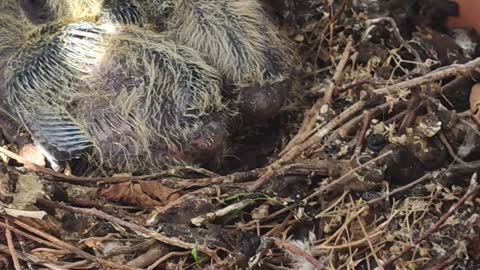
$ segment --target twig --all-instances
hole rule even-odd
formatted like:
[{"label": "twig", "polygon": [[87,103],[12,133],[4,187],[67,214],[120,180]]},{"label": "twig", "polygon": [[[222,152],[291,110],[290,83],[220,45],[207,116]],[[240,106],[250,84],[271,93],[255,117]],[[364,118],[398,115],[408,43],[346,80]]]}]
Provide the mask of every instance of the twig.
[{"label": "twig", "polygon": [[480,187],[476,181],[477,177],[476,172],[472,177],[470,187],[469,189],[459,201],[450,207],[448,211],[440,217],[438,221],[430,226],[420,237],[414,240],[412,244],[407,246],[400,254],[393,257],[384,263],[382,267],[385,269],[389,266],[394,262],[403,256],[420,243],[431,236],[435,232],[439,230],[441,226],[449,217],[453,215],[453,214],[465,201],[478,192]]},{"label": "twig", "polygon": [[56,208],[71,212],[80,214],[88,216],[94,216],[117,224],[128,228],[139,233],[143,234],[147,236],[155,239],[163,243],[185,249],[195,249],[200,251],[209,256],[216,261],[220,261],[220,259],[216,253],[212,250],[205,246],[199,245],[194,243],[190,243],[183,241],[179,239],[173,238],[168,237],[139,225],[126,221],[108,214],[96,209],[86,209],[69,206],[64,204],[43,199],[40,199],[41,203]]},{"label": "twig", "polygon": [[285,163],[291,161],[308,149],[313,147],[318,144],[321,144],[322,139],[331,132],[345,122],[354,115],[360,111],[365,107],[366,103],[366,94],[362,99],[353,104],[333,119],[327,124],[314,133],[312,136],[303,143],[296,147],[294,147],[288,152],[283,155],[279,160],[281,163]]},{"label": "twig", "polygon": [[205,224],[205,223],[214,221],[216,218],[225,216],[231,212],[236,210],[240,210],[251,204],[255,202],[253,199],[246,199],[248,200],[240,201],[240,202],[229,205],[228,206],[213,212],[208,213],[191,219],[191,223],[195,225],[196,226],[200,226]]},{"label": "twig", "polygon": [[347,63],[351,53],[353,50],[353,41],[350,37],[344,50],[341,58],[337,66],[331,82],[329,84],[327,88],[323,99],[323,104],[327,105],[331,104],[335,90],[337,87],[341,82],[342,75]]},{"label": "twig", "polygon": [[25,167],[35,172],[45,175],[54,177],[52,178],[46,178],[45,180],[56,182],[64,182],[74,184],[87,184],[110,183],[118,183],[130,181],[135,180],[144,180],[157,177],[155,175],[135,176],[125,176],[103,177],[93,177],[95,178],[83,177],[71,176],[56,172],[50,169],[42,167],[33,163],[10,151],[0,146],[0,152],[10,158],[16,160],[21,163],[23,163]]},{"label": "twig", "polygon": [[456,153],[446,137],[443,132],[439,132],[439,136],[440,140],[443,144],[446,147],[447,151],[454,160],[461,164],[465,166],[469,166],[469,164],[459,157]]},{"label": "twig", "polygon": [[296,145],[305,141],[307,138],[312,136],[315,131],[315,127],[318,115],[324,105],[329,105],[325,101],[331,102],[333,93],[337,85],[341,83],[342,73],[344,69],[350,55],[352,48],[353,41],[350,39],[344,51],[342,58],[336,68],[334,73],[333,82],[330,82],[325,91],[331,93],[325,94],[324,99],[318,99],[317,101],[306,114],[303,121],[301,126],[297,133],[290,141],[287,145],[281,152],[278,156],[284,156],[288,152]]},{"label": "twig", "polygon": [[19,235],[29,239],[35,242],[48,246],[52,248],[58,249],[62,249],[62,247],[58,245],[54,244],[50,242],[34,236],[29,234],[10,225],[7,225],[7,223],[0,222],[0,228],[4,228],[6,231],[7,229],[13,232],[17,235]]},{"label": "twig", "polygon": [[150,265],[166,254],[168,251],[165,246],[158,244],[152,248],[149,249],[144,253],[132,260],[127,263],[127,265],[135,267],[144,268]]},{"label": "twig", "polygon": [[321,186],[314,192],[307,197],[306,200],[308,200],[314,197],[324,193],[336,186],[341,185],[342,185],[347,181],[348,181],[353,174],[359,170],[365,167],[373,164],[384,159],[394,153],[390,150],[377,157],[370,160],[359,166],[355,168],[354,168],[340,177],[331,181],[332,182],[326,183],[327,184]]},{"label": "twig", "polygon": [[350,89],[359,87],[365,85],[376,86],[380,86],[385,84],[388,82],[385,80],[378,80],[368,79],[364,79],[362,80],[358,80],[347,83],[341,86],[338,90],[341,91],[345,91]]},{"label": "twig", "polygon": [[314,258],[313,256],[301,249],[296,246],[281,240],[277,238],[271,237],[267,239],[269,239],[273,241],[273,243],[280,248],[283,248],[287,250],[294,255],[303,257],[317,269],[325,269],[325,265],[321,262]]},{"label": "twig", "polygon": [[[367,237],[363,237],[365,238],[354,241],[351,241],[347,243],[338,245],[329,246],[325,245],[328,244],[329,240],[326,240],[323,244],[312,247],[312,255],[319,255],[323,252],[321,251],[327,249],[333,250],[356,249],[366,245],[364,244],[368,241]],[[385,233],[385,229],[391,222],[396,216],[397,212],[393,212],[388,219],[372,230],[368,234],[368,239],[376,239]],[[350,219],[346,220],[342,227],[342,228],[346,228],[349,223],[355,218],[359,218],[361,213],[366,210],[363,208],[358,211],[353,213]],[[338,236],[342,236],[339,232]]]},{"label": "twig", "polygon": [[456,258],[456,256],[454,255],[452,255],[445,258],[438,264],[428,269],[431,270],[440,270],[444,269],[454,262]]},{"label": "twig", "polygon": [[107,266],[116,269],[134,270],[138,270],[138,268],[132,267],[127,266],[119,264],[97,257],[86,252],[74,246],[62,241],[51,235],[22,222],[19,220],[13,220],[14,224],[27,230],[40,236],[61,247],[67,250],[76,254],[81,257],[91,261],[99,263],[101,265]]},{"label": "twig", "polygon": [[367,132],[371,122],[374,117],[374,113],[372,111],[368,111],[364,113],[362,127],[358,135],[356,145],[355,144],[354,156],[358,156],[361,152],[363,148],[366,137]]},{"label": "twig", "polygon": [[410,100],[408,106],[407,104],[406,114],[401,123],[398,129],[397,134],[404,134],[406,128],[410,127],[415,120],[417,116],[417,110],[425,103],[420,103],[420,100],[417,94],[414,94],[412,98]]},{"label": "twig", "polygon": [[322,139],[327,135],[333,130],[349,119],[351,116],[360,111],[364,108],[366,104],[365,100],[366,96],[364,97],[348,108],[333,119],[326,125],[317,131],[304,142],[294,146],[280,158],[270,165],[265,168],[266,172],[259,178],[255,182],[249,189],[249,192],[255,192],[262,186],[275,176],[275,172],[281,169],[282,165],[293,160],[297,157],[303,152],[310,148],[312,148],[316,145],[321,143]]},{"label": "twig", "polygon": [[[45,178],[45,180],[53,182],[61,182],[79,185],[94,184],[110,184],[121,183],[131,181],[154,179],[162,176],[162,174],[157,174],[137,176],[123,176],[101,177],[82,177],[66,175],[61,173],[58,173],[50,169],[39,166],[0,146],[0,153],[4,154],[8,157],[24,164],[25,167],[33,171],[50,177]],[[251,180],[259,176],[266,169],[262,168],[258,168],[250,171],[233,173],[225,176],[213,176],[213,174],[209,174],[211,177],[195,179],[182,179],[182,181],[177,181],[177,179],[163,179],[161,183],[172,183],[173,186],[178,189],[183,189],[195,187],[210,186],[215,184],[243,182]],[[206,170],[199,170],[198,172],[206,173]],[[191,170],[191,168],[186,168]]]},{"label": "twig", "polygon": [[[392,17],[379,17],[381,18],[376,18],[367,20],[367,25],[370,25],[375,24],[382,21],[386,21],[390,23],[392,26],[393,32],[395,36],[401,44],[404,47],[411,53],[414,55],[416,63],[417,62],[421,64],[422,60],[418,52],[411,46],[405,40],[401,35],[401,34],[397,25],[395,21]],[[422,66],[421,65],[420,71],[426,72],[427,70]]]},{"label": "twig", "polygon": [[154,239],[150,239],[135,245],[123,246],[119,247],[110,251],[105,252],[105,257],[110,257],[117,256],[123,254],[136,253],[134,252],[144,251],[149,249],[156,245],[158,241]]},{"label": "twig", "polygon": [[178,256],[185,256],[190,254],[190,252],[186,251],[188,252],[171,252],[165,255],[157,260],[147,268],[147,270],[151,270],[156,269],[158,265],[159,265],[165,261],[173,257]]},{"label": "twig", "polygon": [[[9,228],[7,228],[9,227],[5,228],[5,234],[7,241],[8,248],[10,252],[10,255],[12,259],[14,266],[15,270],[20,270],[22,269],[15,250],[11,232]],[[8,219],[6,222],[6,223],[8,227]]]},{"label": "twig", "polygon": [[161,184],[168,184],[176,189],[184,189],[204,187],[209,187],[215,185],[230,183],[241,183],[253,180],[259,176],[266,171],[266,168],[258,168],[249,171],[243,172],[237,172],[227,175],[208,178],[190,179],[181,179],[181,182],[178,178],[169,179],[165,179],[161,180]]},{"label": "twig", "polygon": [[266,233],[264,234],[265,236],[274,237],[285,229],[291,219],[293,218],[294,214],[291,212],[290,212],[281,223],[276,226]]},{"label": "twig", "polygon": [[436,70],[419,77],[401,82],[399,83],[374,90],[375,93],[380,94],[387,94],[391,92],[403,89],[407,89],[413,87],[418,86],[447,78],[453,76],[467,73],[472,71],[476,68],[480,67],[480,57],[473,60],[464,64],[454,64],[440,68]]},{"label": "twig", "polygon": [[[358,136],[355,149],[354,154],[358,156],[362,150],[365,142],[367,132],[372,119],[376,117],[381,113],[386,111],[394,106],[402,106],[407,103],[398,99],[388,103],[382,104],[374,108],[364,112],[364,116],[357,116],[359,117],[363,117],[363,123],[362,128]],[[347,133],[343,129],[342,132]],[[357,119],[358,123],[361,120]],[[344,127],[342,126],[339,131]],[[351,123],[346,123],[349,124]]]},{"label": "twig", "polygon": [[357,217],[358,222],[367,242],[373,256],[377,264],[380,265],[380,261],[373,245],[372,240],[373,239],[374,239],[373,235],[369,234],[366,229],[365,226],[365,222],[362,217],[357,216],[356,219]]},{"label": "twig", "polygon": [[384,200],[397,193],[402,192],[411,188],[425,181],[433,178],[434,173],[428,173],[414,181],[406,185],[400,187],[390,192],[388,192],[379,197],[366,202],[367,205],[370,205],[375,204]]},{"label": "twig", "polygon": [[[35,264],[42,265],[52,270],[67,270],[69,269],[50,263],[46,262],[42,259],[34,255],[25,253],[20,251],[15,251],[18,256],[18,258],[24,261],[30,262]],[[9,254],[11,253],[8,247],[4,245],[0,244],[0,252]]]}]

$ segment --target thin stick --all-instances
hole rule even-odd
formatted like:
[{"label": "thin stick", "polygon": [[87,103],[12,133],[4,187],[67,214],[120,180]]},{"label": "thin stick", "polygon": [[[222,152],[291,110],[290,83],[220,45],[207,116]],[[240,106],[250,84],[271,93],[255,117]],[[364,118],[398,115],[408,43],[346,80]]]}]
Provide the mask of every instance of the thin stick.
[{"label": "thin stick", "polygon": [[434,233],[439,230],[440,226],[445,223],[446,220],[468,199],[474,195],[479,191],[480,186],[476,182],[476,173],[472,177],[471,184],[469,189],[459,201],[450,207],[448,211],[444,214],[441,217],[437,222],[433,224],[418,238],[410,245],[405,248],[400,254],[393,257],[384,263],[382,267],[385,269],[391,265],[394,262],[414,248],[420,243],[431,236]]},{"label": "thin stick", "polygon": [[141,268],[145,268],[153,263],[163,256],[167,253],[168,253],[168,250],[166,246],[161,244],[156,241],[157,245],[149,249],[145,252],[127,263],[127,265]]},{"label": "thin stick", "polygon": [[270,165],[265,168],[266,172],[262,176],[257,179],[253,185],[249,188],[249,192],[255,192],[275,176],[275,172],[281,169],[283,164],[293,160],[303,152],[321,142],[323,138],[350,118],[351,116],[360,111],[365,107],[366,101],[362,99],[358,101],[337,116],[333,119],[326,125],[317,131],[309,138],[304,142],[299,145],[294,146],[280,158],[276,161]]},{"label": "thin stick", "polygon": [[7,230],[7,229],[11,231],[17,235],[19,235],[29,239],[40,244],[42,244],[48,246],[52,248],[58,249],[62,249],[63,248],[58,245],[54,244],[50,242],[34,236],[27,233],[23,231],[11,226],[12,225],[7,225],[7,223],[0,222],[0,228],[3,228]]},{"label": "thin stick", "polygon": [[349,243],[338,245],[334,245],[330,246],[321,244],[322,245],[314,246],[313,248],[314,254],[321,254],[320,250],[343,250],[351,248],[359,248],[365,246],[365,245],[369,239],[376,239],[380,237],[385,232],[381,231],[376,231],[369,234],[368,239],[366,237],[358,240],[352,241],[347,242]]},{"label": "thin stick", "polygon": [[353,50],[353,40],[350,38],[344,50],[341,58],[337,66],[331,82],[329,84],[324,96],[323,102],[327,105],[331,104],[335,90],[339,84],[340,84],[343,73],[351,53]]},{"label": "thin stick", "polygon": [[191,219],[191,223],[196,226],[200,226],[203,225],[208,222],[211,222],[220,217],[222,217],[234,211],[239,210],[240,210],[251,204],[255,202],[253,199],[246,199],[248,200],[241,201],[237,203],[232,204],[220,209]]},{"label": "thin stick", "polygon": [[32,227],[24,223],[19,220],[15,220],[12,222],[16,225],[34,233],[67,250],[74,253],[83,258],[95,262],[99,263],[101,265],[110,267],[116,269],[134,270],[138,270],[140,268],[131,267],[119,264],[97,257],[86,252],[74,246],[62,241],[51,235],[42,231]]},{"label": "thin stick", "polygon": [[359,224],[367,242],[373,256],[378,266],[379,264],[380,266],[380,261],[377,254],[372,242],[372,239],[374,239],[373,235],[370,235],[367,231],[365,227],[365,223],[363,219],[361,217],[357,216],[356,219],[358,220]]},{"label": "thin stick", "polygon": [[469,166],[469,164],[459,157],[456,153],[446,137],[443,132],[439,132],[439,136],[440,140],[444,145],[446,147],[447,151],[451,156],[454,160],[461,164],[465,166]]},{"label": "thin stick", "polygon": [[[67,175],[53,171],[53,170],[39,166],[0,146],[0,153],[4,154],[8,157],[24,164],[26,168],[40,174],[52,176],[44,179],[48,181],[67,183],[79,185],[96,184],[110,184],[121,183],[131,181],[152,179],[157,178],[162,176],[162,174],[157,174],[137,176],[123,176],[101,177],[82,177]],[[183,188],[187,188],[207,186],[229,182],[235,183],[248,181],[257,177],[266,170],[263,168],[259,168],[250,171],[233,173],[228,175],[194,179],[182,179],[182,181],[170,181],[170,179],[163,179],[162,182],[174,182],[175,188],[179,189]]]},{"label": "thin stick", "polygon": [[388,86],[374,90],[375,93],[380,94],[385,94],[402,89],[406,89],[417,86],[440,80],[457,75],[467,73],[472,71],[480,66],[480,57],[464,64],[454,64],[440,68],[436,70],[419,77],[401,82]]},{"label": "thin stick", "polygon": [[75,213],[77,213],[88,216],[94,216],[120,225],[147,236],[155,239],[163,243],[185,249],[189,249],[191,250],[195,249],[200,251],[209,256],[216,261],[221,261],[217,254],[212,250],[205,246],[186,242],[179,239],[173,238],[168,237],[139,225],[132,223],[110,215],[99,210],[95,209],[87,209],[69,206],[64,204],[43,199],[37,201],[39,201],[43,204],[56,208]]},{"label": "thin stick", "polygon": [[423,182],[432,178],[433,177],[433,173],[428,173],[414,181],[404,186],[402,186],[390,192],[388,192],[383,195],[379,197],[369,201],[365,204],[370,205],[371,205],[382,201],[397,193],[407,190]]},{"label": "thin stick", "polygon": [[147,270],[151,270],[156,269],[158,265],[159,265],[165,261],[173,257],[178,256],[185,256],[190,254],[190,252],[170,252],[157,260],[147,268]]},{"label": "thin stick", "polygon": [[[69,269],[53,264],[54,263],[49,263],[42,259],[34,255],[22,252],[23,251],[15,251],[18,255],[19,259],[23,261],[29,262],[35,264],[42,265],[52,270],[67,270]],[[0,252],[9,254],[12,252],[10,252],[8,247],[1,244],[0,245]]]},{"label": "thin stick", "polygon": [[363,168],[381,160],[393,154],[393,151],[390,150],[377,157],[372,159],[357,167],[351,170],[340,177],[331,181],[331,182],[319,187],[316,191],[309,195],[305,200],[308,200],[325,192],[337,185],[341,185],[344,181],[348,180],[350,176],[354,174],[357,171]]},{"label": "thin stick", "polygon": [[[15,270],[20,270],[23,268],[21,268],[19,260],[14,247],[12,236],[10,229],[7,227],[5,230],[5,234],[7,241],[8,248],[14,265]],[[6,220],[8,226],[8,219],[7,221]]]},{"label": "thin stick", "polygon": [[156,177],[154,175],[136,176],[95,177],[94,178],[84,177],[71,176],[56,172],[52,170],[38,165],[33,163],[10,151],[0,146],[0,152],[10,158],[16,160],[21,163],[23,163],[25,167],[33,171],[41,174],[48,175],[55,178],[44,179],[54,182],[63,182],[75,184],[81,184],[106,183],[118,183],[125,182],[133,180],[143,180]]},{"label": "thin stick", "polygon": [[456,257],[455,255],[451,255],[442,261],[438,264],[429,269],[430,270],[440,270],[445,269],[451,264],[455,261]]},{"label": "thin stick", "polygon": [[314,269],[325,269],[325,265],[321,262],[314,258],[313,256],[301,249],[296,246],[273,237],[268,238],[271,239],[279,248],[283,248],[286,249],[294,255],[303,257],[304,258],[310,263],[317,268]]}]

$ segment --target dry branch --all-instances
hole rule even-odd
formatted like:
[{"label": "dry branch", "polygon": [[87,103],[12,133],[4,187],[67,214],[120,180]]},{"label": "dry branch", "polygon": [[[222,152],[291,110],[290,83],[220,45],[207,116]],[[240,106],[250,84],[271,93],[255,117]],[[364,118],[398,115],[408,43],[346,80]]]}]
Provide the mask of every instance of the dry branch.
[{"label": "dry branch", "polygon": [[424,75],[419,77],[401,82],[388,86],[374,90],[375,93],[380,94],[388,94],[397,91],[411,88],[429,83],[441,80],[457,75],[464,75],[469,73],[473,71],[480,66],[480,57],[463,64],[454,64],[440,68]]},{"label": "dry branch", "polygon": [[[22,269],[20,265],[20,263],[18,259],[17,253],[16,253],[13,241],[11,232],[9,228],[5,228],[5,234],[7,241],[8,248],[10,253],[10,255],[14,264],[14,266],[15,270],[20,270]],[[8,219],[6,222],[6,223],[8,227]]]},{"label": "dry branch", "polygon": [[123,226],[146,236],[157,240],[165,244],[174,246],[179,247],[185,249],[195,250],[196,249],[209,256],[216,261],[220,261],[220,259],[216,253],[212,250],[205,246],[195,244],[186,242],[179,239],[173,238],[168,237],[139,225],[121,219],[105,213],[99,210],[95,209],[85,209],[76,207],[68,206],[64,204],[59,203],[42,199],[41,200],[42,204],[51,206],[51,207],[59,209],[88,216],[92,216],[96,217],[113,222],[121,226]]}]

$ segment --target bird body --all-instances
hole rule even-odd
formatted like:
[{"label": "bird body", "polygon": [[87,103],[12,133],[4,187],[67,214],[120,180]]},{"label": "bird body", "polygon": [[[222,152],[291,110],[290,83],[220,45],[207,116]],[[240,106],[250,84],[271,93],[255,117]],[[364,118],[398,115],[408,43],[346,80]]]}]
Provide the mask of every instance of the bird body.
[{"label": "bird body", "polygon": [[157,17],[156,21],[163,21],[164,31],[168,31],[176,40],[203,53],[204,57],[221,72],[226,82],[240,86],[249,86],[254,82],[262,84],[278,80],[284,80],[289,74],[292,61],[292,53],[286,45],[285,41],[281,39],[259,2],[255,0],[201,0],[197,1],[189,0],[147,0],[148,5],[146,9],[151,11],[151,17]]},{"label": "bird body", "polygon": [[[23,0],[19,2],[25,15],[20,17],[18,12],[1,12],[0,21],[0,64],[1,94],[4,98],[8,112],[31,134],[34,141],[51,161],[71,160],[88,152],[92,161],[115,170],[132,171],[169,166],[180,162],[195,163],[206,161],[221,147],[224,135],[223,118],[239,110],[255,119],[267,119],[276,114],[282,105],[287,91],[294,57],[288,46],[279,36],[256,0],[45,0],[41,1]],[[4,0],[2,10],[15,10],[19,3],[14,0]],[[233,97],[234,101],[226,101],[225,97]]]},{"label": "bird body", "polygon": [[1,93],[7,101],[8,109],[31,135],[34,141],[51,160],[57,161],[74,159],[89,150],[91,160],[114,170],[133,171],[163,167],[182,162],[193,163],[217,150],[224,129],[214,120],[216,116],[221,117],[224,111],[220,93],[220,80],[216,70],[207,64],[195,50],[176,44],[165,36],[139,27],[82,21],[76,22],[59,20],[37,27],[4,14],[0,18],[0,26],[10,25],[0,30],[0,65],[2,77]]},{"label": "bird body", "polygon": [[[236,103],[242,111],[256,119],[263,119],[270,118],[279,111],[290,87],[289,83],[295,60],[294,54],[284,39],[282,39],[269,19],[258,0],[77,0],[45,0],[50,5],[58,8],[49,10],[56,14],[70,14],[66,17],[76,17],[80,12],[68,12],[77,9],[90,11],[89,16],[95,16],[99,21],[138,25],[161,32],[179,44],[190,47],[200,52],[206,61],[218,70],[224,82],[223,92],[225,96],[236,97]],[[97,1],[91,6],[100,8],[88,8],[90,1]],[[77,7],[72,9],[72,3]]]},{"label": "bird body", "polygon": [[275,27],[269,19],[259,0],[145,0],[147,14],[160,30],[168,33],[175,41],[195,49],[202,53],[207,62],[218,69],[225,83],[224,93],[230,96],[237,96],[236,102],[240,111],[244,115],[257,120],[265,120],[276,115],[283,105],[285,98],[291,87],[290,82],[295,60],[295,55],[288,45],[285,39],[281,38]]}]

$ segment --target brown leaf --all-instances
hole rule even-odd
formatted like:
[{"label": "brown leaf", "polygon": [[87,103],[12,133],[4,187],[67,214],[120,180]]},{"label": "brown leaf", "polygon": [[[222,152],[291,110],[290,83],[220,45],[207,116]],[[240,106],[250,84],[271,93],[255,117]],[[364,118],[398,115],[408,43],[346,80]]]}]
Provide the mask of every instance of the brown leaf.
[{"label": "brown leaf", "polygon": [[479,125],[480,125],[480,84],[476,84],[472,87],[470,95],[470,110],[472,119]]},{"label": "brown leaf", "polygon": [[106,199],[114,202],[123,203],[145,207],[165,206],[170,201],[174,200],[180,196],[175,194],[176,190],[168,188],[157,182],[151,181],[136,181],[134,182],[128,182],[112,185],[105,189],[100,189],[98,192],[99,195],[105,197]]}]

